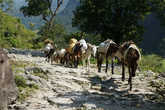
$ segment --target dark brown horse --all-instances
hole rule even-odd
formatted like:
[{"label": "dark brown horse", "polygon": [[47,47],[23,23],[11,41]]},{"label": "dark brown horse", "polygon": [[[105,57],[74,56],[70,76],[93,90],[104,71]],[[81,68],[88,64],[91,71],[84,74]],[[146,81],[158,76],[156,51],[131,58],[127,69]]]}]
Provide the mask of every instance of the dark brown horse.
[{"label": "dark brown horse", "polygon": [[[127,41],[129,42],[125,42],[120,46],[118,47],[117,45],[114,49],[114,51],[110,46],[107,53],[107,57],[110,56],[114,56],[118,57],[118,58],[122,63],[122,81],[126,80],[125,79],[125,64],[128,68],[129,72],[129,77],[128,82],[130,85],[130,90],[132,90],[132,77],[135,77],[135,73],[138,66],[138,62],[141,58],[141,55],[139,50],[133,41]],[[112,74],[113,72],[113,65],[112,67]]]},{"label": "dark brown horse", "polygon": [[135,77],[135,73],[136,71],[138,66],[138,62],[141,58],[141,56],[140,52],[138,48],[133,41],[127,41],[129,42],[125,42],[122,46],[121,44],[121,48],[120,50],[122,53],[123,57],[121,58],[122,64],[122,79],[124,82],[125,78],[125,68],[124,66],[126,65],[128,67],[129,75],[128,83],[130,84],[130,90],[132,90],[132,77]]},{"label": "dark brown horse", "polygon": [[80,60],[82,56],[82,48],[81,50],[82,46],[80,43],[75,43],[77,44],[73,47],[71,56],[73,61],[74,67],[77,68]]}]

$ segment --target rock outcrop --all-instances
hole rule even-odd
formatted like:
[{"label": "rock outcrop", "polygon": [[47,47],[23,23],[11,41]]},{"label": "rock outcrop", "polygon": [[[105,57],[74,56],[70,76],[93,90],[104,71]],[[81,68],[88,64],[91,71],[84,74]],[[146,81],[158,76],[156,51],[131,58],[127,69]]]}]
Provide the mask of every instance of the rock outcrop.
[{"label": "rock outcrop", "polygon": [[11,68],[10,64],[9,63],[9,59],[6,53],[6,52],[1,49],[0,50],[0,110],[7,110],[7,105],[15,100],[17,96],[17,91],[15,83],[13,74]]}]

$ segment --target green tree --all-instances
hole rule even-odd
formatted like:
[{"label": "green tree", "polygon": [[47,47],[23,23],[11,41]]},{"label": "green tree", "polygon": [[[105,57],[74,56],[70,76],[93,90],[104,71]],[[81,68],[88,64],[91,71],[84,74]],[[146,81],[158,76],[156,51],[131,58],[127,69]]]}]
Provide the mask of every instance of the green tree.
[{"label": "green tree", "polygon": [[[23,6],[20,10],[23,12],[24,16],[42,16],[42,18],[46,23],[48,26],[48,31],[52,26],[53,28],[53,25],[55,21],[55,17],[57,13],[60,8],[60,7],[63,3],[64,0],[26,0],[27,4],[27,6]],[[55,5],[55,1],[57,2]]]},{"label": "green tree", "polygon": [[26,29],[24,25],[20,23],[20,19],[10,16],[4,12],[0,9],[0,47],[7,48],[13,47],[20,48],[33,48],[33,45],[31,41],[35,36],[36,38],[36,33],[33,32],[33,31]]},{"label": "green tree", "polygon": [[60,47],[62,46],[63,48],[65,46],[64,43],[65,45],[64,41],[65,43],[64,39],[67,34],[66,30],[63,25],[59,24],[53,24],[53,25],[50,30],[47,30],[48,26],[47,24],[42,27],[41,28],[39,34],[43,35],[42,36],[42,38],[38,38],[41,40],[39,41],[43,41],[48,38],[54,41],[55,44]]},{"label": "green tree", "polygon": [[13,0],[0,0],[0,8],[4,11],[9,11],[7,10],[11,9],[13,2]]},{"label": "green tree", "polygon": [[109,38],[113,39],[114,41],[119,43],[123,41],[128,40],[140,41],[142,35],[144,31],[141,21],[144,20],[145,16],[151,13],[152,12],[160,10],[164,10],[165,2],[164,0],[81,0],[80,3],[80,7],[79,5],[74,13],[74,17],[72,23],[72,25],[77,27],[82,31],[89,33],[99,34],[102,36],[102,40]]},{"label": "green tree", "polygon": [[74,38],[78,40],[83,39],[84,39],[89,43],[97,45],[99,45],[99,44],[101,41],[101,36],[100,35],[88,34],[84,32],[76,32],[72,33],[69,33],[71,34],[65,37],[65,42],[67,42],[68,43],[71,38]]}]

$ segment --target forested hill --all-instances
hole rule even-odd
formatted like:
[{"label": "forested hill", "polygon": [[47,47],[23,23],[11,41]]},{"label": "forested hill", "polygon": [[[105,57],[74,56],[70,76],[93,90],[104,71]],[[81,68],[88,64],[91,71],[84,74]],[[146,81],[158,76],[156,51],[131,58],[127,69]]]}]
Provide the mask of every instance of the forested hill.
[{"label": "forested hill", "polygon": [[[143,37],[144,37],[142,42],[141,44],[141,48],[142,46],[144,50],[150,53],[153,52],[160,54],[163,56],[165,56],[165,50],[164,48],[165,46],[163,45],[165,41],[163,41],[165,30],[164,32],[164,27],[161,26],[160,24],[161,24],[158,18],[153,14],[152,14],[148,16],[144,21],[145,32]],[[63,24],[67,30],[69,32],[73,32],[77,29],[75,28],[73,28],[71,22],[72,22],[73,12],[73,11],[79,4],[78,0],[66,0],[67,3],[61,8],[64,10],[59,12],[58,15],[56,19],[57,21],[57,23]],[[20,7],[24,5],[25,5],[25,0],[14,0],[14,5],[13,7],[14,9],[8,13],[14,16],[16,16],[20,18],[23,24],[25,24],[29,29],[29,23],[34,23],[35,25],[35,29],[39,28],[43,23],[44,23],[40,17],[33,17],[27,18],[29,17],[24,17],[22,13],[19,10]]]},{"label": "forested hill", "polygon": [[[62,4],[62,7],[56,18],[57,22],[58,23],[62,24],[66,27],[64,28],[67,28],[68,32],[72,32],[75,31],[75,28],[72,28],[72,23],[71,25],[73,14],[73,10],[75,10],[76,6],[80,5],[79,4],[78,0],[67,0],[63,1],[65,2],[63,6]],[[25,0],[14,0],[14,4],[12,10],[11,9],[8,13],[13,16],[19,17],[21,19],[22,23],[26,25],[26,27],[30,28],[29,23],[31,23],[35,24],[35,29],[37,29],[44,24],[44,22],[41,17],[24,17],[23,13],[21,11],[20,13],[20,8],[25,5],[26,5],[26,4]]]}]

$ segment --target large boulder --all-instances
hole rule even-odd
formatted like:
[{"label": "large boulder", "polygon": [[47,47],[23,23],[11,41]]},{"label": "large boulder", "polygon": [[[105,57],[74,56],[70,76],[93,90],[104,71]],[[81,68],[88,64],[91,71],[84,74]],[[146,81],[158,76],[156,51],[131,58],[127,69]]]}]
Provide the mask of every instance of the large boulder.
[{"label": "large boulder", "polygon": [[2,50],[4,49],[0,49],[0,110],[7,110],[7,108],[8,104],[14,101],[15,100],[16,100],[17,95],[17,91],[16,84],[15,83],[13,74],[11,68],[9,61],[9,59],[6,52],[4,51]]}]

